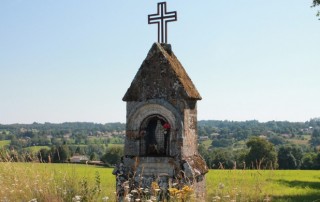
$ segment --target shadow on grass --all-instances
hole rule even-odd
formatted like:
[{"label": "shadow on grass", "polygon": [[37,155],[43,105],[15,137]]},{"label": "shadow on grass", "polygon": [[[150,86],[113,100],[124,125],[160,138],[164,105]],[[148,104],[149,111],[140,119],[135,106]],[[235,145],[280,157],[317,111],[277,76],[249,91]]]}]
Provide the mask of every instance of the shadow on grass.
[{"label": "shadow on grass", "polygon": [[[299,181],[297,180],[290,181],[286,180],[276,180],[276,182],[285,186],[291,187],[308,188],[318,190],[320,190],[320,181],[318,182]],[[319,192],[320,194],[320,191]]]},{"label": "shadow on grass", "polygon": [[284,196],[274,197],[274,200],[272,201],[283,202],[320,202],[320,182],[312,182],[293,180],[295,181],[281,180],[276,180],[276,182],[285,186],[289,187],[293,187],[305,189],[309,189],[309,191],[307,194],[299,195]]},{"label": "shadow on grass", "polygon": [[311,194],[301,195],[293,195],[289,196],[273,197],[273,202],[320,202],[320,194],[318,193],[309,193]]}]

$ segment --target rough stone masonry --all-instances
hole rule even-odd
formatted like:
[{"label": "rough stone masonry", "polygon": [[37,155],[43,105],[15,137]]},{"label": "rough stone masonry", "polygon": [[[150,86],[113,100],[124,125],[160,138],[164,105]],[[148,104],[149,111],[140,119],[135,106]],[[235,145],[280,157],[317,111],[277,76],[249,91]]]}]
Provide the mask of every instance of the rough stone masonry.
[{"label": "rough stone masonry", "polygon": [[171,45],[167,44],[154,43],[123,98],[127,102],[126,129],[126,134],[124,150],[124,156],[113,172],[117,177],[117,189],[118,201],[122,201],[123,197],[135,190],[140,190],[151,189],[152,184],[155,183],[159,186],[158,201],[167,200],[169,194],[168,189],[172,187],[180,189],[186,185],[193,189],[198,201],[205,201],[205,174],[209,171],[205,162],[198,152],[197,117],[197,101],[202,99],[200,95],[185,70],[172,51]]}]

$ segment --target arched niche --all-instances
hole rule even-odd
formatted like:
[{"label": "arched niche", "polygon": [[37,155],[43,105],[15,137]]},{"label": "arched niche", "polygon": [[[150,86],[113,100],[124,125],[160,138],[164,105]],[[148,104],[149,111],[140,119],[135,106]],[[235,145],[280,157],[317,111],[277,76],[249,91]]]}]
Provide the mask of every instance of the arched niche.
[{"label": "arched niche", "polygon": [[140,126],[139,133],[140,133],[142,138],[141,137],[139,147],[139,152],[140,156],[169,156],[170,152],[170,140],[171,126],[167,120],[162,116],[159,114],[154,114],[145,118],[142,122]]},{"label": "arched niche", "polygon": [[[156,122],[158,125],[158,119],[162,127],[165,122],[170,125],[170,130],[167,131],[167,138],[163,138],[169,142],[163,141],[167,144],[164,152],[160,152],[159,156],[174,156],[180,153],[179,147],[177,145],[177,138],[182,138],[183,128],[183,124],[181,116],[175,108],[167,102],[163,101],[156,100],[152,100],[147,103],[129,103],[131,109],[127,116],[127,135],[125,153],[126,155],[143,156],[148,156],[157,155],[147,152],[148,144],[153,142],[145,136],[144,132],[149,126],[149,133],[154,130],[155,132]],[[159,125],[158,128],[159,131]]]}]

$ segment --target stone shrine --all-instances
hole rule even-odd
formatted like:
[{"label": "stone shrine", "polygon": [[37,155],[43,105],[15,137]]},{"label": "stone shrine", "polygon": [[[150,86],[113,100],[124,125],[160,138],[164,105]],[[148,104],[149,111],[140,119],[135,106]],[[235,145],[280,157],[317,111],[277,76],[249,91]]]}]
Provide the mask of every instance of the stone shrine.
[{"label": "stone shrine", "polygon": [[120,162],[115,169],[114,173],[117,177],[117,193],[118,201],[123,201],[124,197],[131,193],[134,201],[134,199],[141,197],[142,190],[151,190],[155,184],[158,186],[157,201],[165,201],[169,199],[169,193],[168,189],[174,187],[181,190],[185,185],[193,189],[198,201],[205,201],[205,175],[208,171],[206,164],[198,151],[197,118],[197,101],[202,99],[200,95],[183,67],[172,51],[170,44],[160,43],[154,43],[122,100],[127,102],[126,127],[126,133],[124,151],[124,155]]}]

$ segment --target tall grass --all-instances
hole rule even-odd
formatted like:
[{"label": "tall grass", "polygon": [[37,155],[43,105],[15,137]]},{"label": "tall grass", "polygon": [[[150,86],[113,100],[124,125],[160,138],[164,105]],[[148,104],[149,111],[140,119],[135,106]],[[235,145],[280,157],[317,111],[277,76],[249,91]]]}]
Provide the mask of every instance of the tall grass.
[{"label": "tall grass", "polygon": [[[106,197],[110,197],[108,201],[115,201],[115,176],[112,175],[112,169],[87,165],[71,164],[51,164],[29,163],[14,163],[9,161],[0,163],[0,201],[31,201],[32,199],[45,202],[50,201],[54,202],[71,201],[106,201]],[[206,177],[207,201],[257,201],[305,202],[320,201],[320,171],[282,170],[210,170]],[[170,190],[175,193],[179,190]]]},{"label": "tall grass", "polygon": [[50,164],[28,163],[20,163],[4,162],[0,164],[0,201],[28,201],[33,200],[46,202],[51,201],[59,202],[60,201],[106,201],[106,196],[108,196],[111,201],[115,200],[114,194],[115,184],[114,178],[111,174],[111,170],[102,168],[84,165],[64,164]]},{"label": "tall grass", "polygon": [[320,171],[282,170],[210,170],[206,176],[207,194],[207,201],[266,201],[307,202],[320,201]]}]

